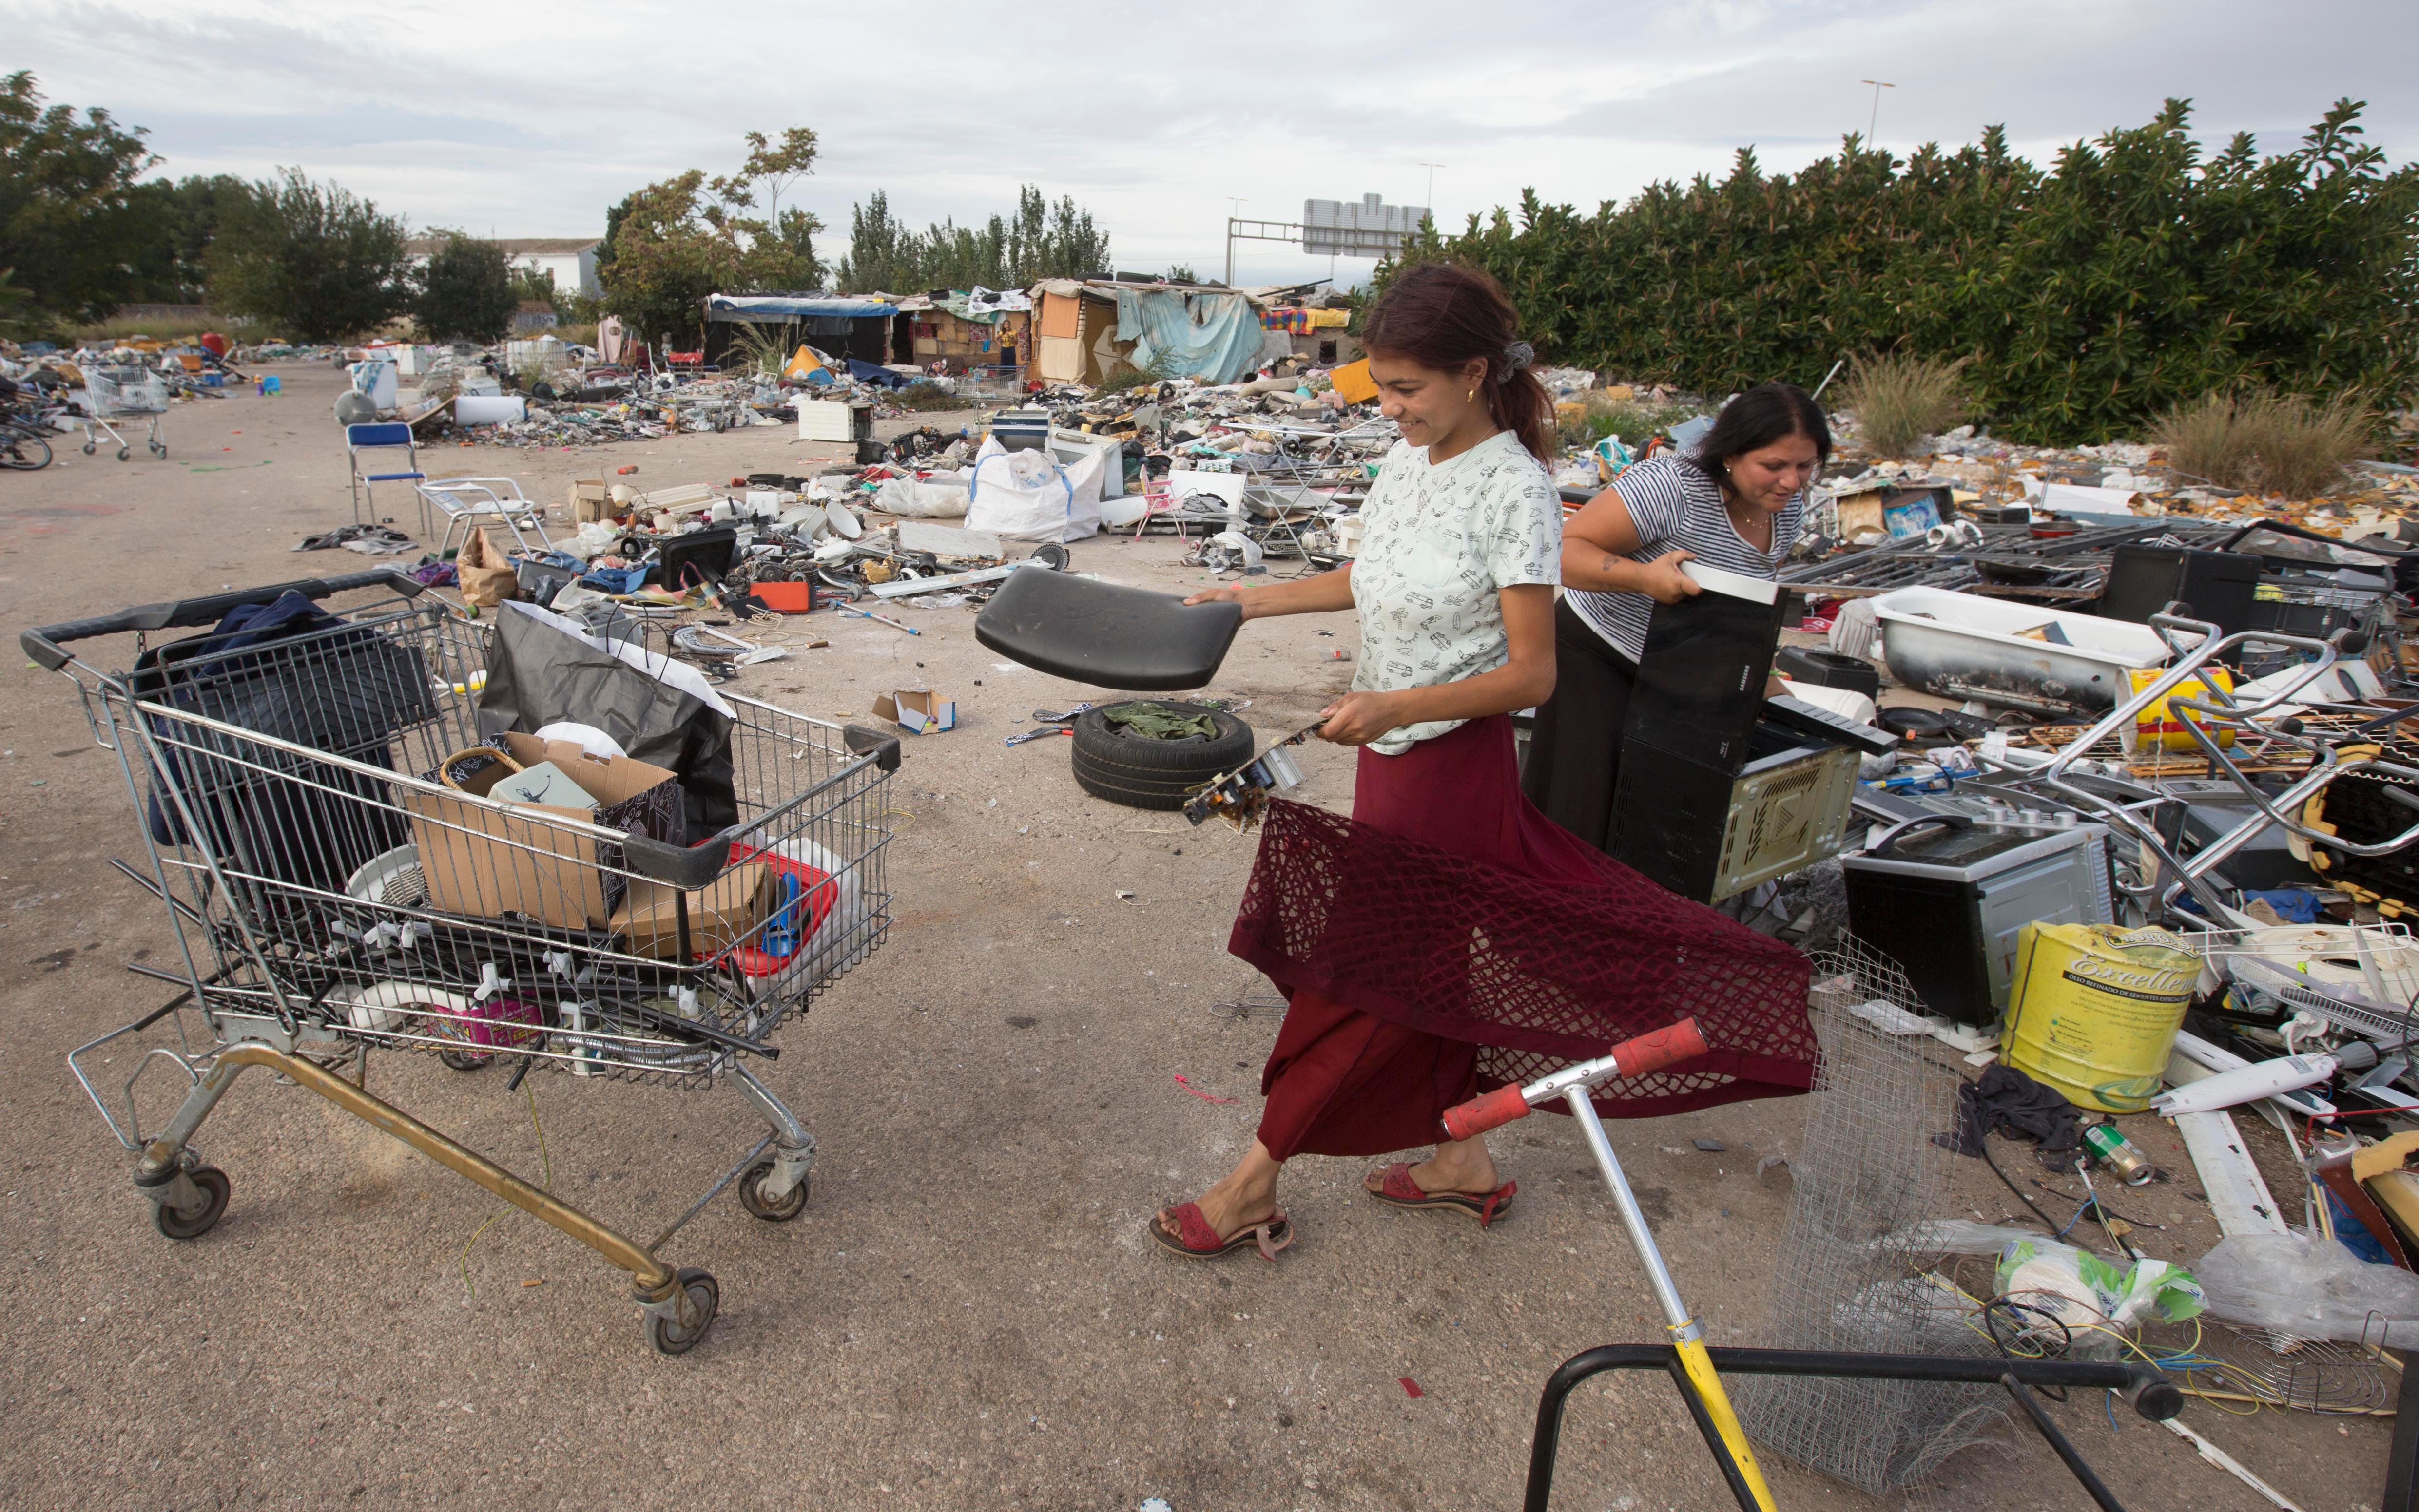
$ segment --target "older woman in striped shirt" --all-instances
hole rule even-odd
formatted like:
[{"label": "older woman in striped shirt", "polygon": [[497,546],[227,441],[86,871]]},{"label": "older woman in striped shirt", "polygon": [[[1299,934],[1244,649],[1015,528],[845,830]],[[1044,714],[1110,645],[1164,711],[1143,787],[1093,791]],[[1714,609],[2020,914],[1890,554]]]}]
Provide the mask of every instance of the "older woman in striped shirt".
[{"label": "older woman in striped shirt", "polygon": [[1692,558],[1730,572],[1771,579],[1800,533],[1807,483],[1832,449],[1826,418],[1805,389],[1775,381],[1736,395],[1720,412],[1711,431],[1689,452],[1653,458],[1626,469],[1564,526],[1561,564],[1564,595],[1555,614],[1557,680],[1554,695],[1539,709],[1521,783],[1529,799],[1564,829],[1601,849],[1611,849],[1610,826],[1623,726],[1653,606],[1678,602],[1700,589],[1679,568]]}]

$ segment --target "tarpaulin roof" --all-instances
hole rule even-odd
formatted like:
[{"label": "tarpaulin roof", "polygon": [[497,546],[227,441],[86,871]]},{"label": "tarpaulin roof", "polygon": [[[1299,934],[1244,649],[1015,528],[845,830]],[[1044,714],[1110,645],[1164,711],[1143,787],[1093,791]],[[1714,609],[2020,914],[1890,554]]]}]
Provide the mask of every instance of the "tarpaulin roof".
[{"label": "tarpaulin roof", "polygon": [[775,295],[730,295],[716,293],[707,297],[708,320],[759,323],[779,323],[813,317],[866,318],[889,316],[898,313],[897,306],[879,300],[833,297],[797,297]]}]

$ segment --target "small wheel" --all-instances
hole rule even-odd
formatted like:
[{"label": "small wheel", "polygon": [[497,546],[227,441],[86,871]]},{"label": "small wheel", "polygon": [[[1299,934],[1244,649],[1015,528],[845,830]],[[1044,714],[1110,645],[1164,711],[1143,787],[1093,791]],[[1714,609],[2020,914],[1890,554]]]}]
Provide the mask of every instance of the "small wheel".
[{"label": "small wheel", "polygon": [[493,1056],[487,1053],[450,1049],[440,1049],[439,1053],[440,1061],[450,1069],[459,1072],[470,1072],[483,1069],[492,1061]]},{"label": "small wheel", "polygon": [[129,460],[131,453],[131,447],[121,446],[116,452],[116,459],[122,462]]},{"label": "small wheel", "polygon": [[650,1312],[643,1316],[648,1338],[657,1352],[667,1355],[683,1355],[701,1341],[713,1324],[718,1306],[718,1288],[713,1276],[703,1269],[689,1267],[676,1271],[675,1282],[685,1294],[690,1320],[685,1326],[680,1321]]},{"label": "small wheel", "polygon": [[775,1223],[791,1221],[802,1214],[809,1199],[809,1177],[802,1174],[797,1185],[779,1201],[767,1201],[762,1194],[762,1188],[775,1171],[775,1162],[768,1159],[755,1166],[741,1178],[739,1197],[744,1209],[754,1217]]},{"label": "small wheel", "polygon": [[159,459],[164,460],[168,453],[168,448],[163,444],[154,443],[151,449]]},{"label": "small wheel", "polygon": [[180,1213],[165,1202],[154,1203],[155,1225],[163,1236],[183,1242],[196,1239],[212,1229],[224,1214],[232,1188],[228,1177],[216,1167],[199,1166],[185,1174],[203,1192],[206,1201],[202,1208],[193,1213]]},{"label": "small wheel", "polygon": [[97,448],[97,443],[88,440],[83,447],[84,453],[88,456],[95,454]]}]

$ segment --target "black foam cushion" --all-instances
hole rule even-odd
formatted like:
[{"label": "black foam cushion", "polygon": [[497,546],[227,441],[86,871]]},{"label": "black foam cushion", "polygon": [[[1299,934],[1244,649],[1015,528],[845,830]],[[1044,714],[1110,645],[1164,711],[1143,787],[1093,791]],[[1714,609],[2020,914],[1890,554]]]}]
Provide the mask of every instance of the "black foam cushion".
[{"label": "black foam cushion", "polygon": [[1229,601],[1187,607],[1178,596],[1109,584],[1066,573],[1028,567],[1009,575],[976,619],[977,639],[982,646],[1039,671],[1095,686],[1132,691],[1176,691],[1203,687],[1212,680],[1240,624],[1240,606]]}]

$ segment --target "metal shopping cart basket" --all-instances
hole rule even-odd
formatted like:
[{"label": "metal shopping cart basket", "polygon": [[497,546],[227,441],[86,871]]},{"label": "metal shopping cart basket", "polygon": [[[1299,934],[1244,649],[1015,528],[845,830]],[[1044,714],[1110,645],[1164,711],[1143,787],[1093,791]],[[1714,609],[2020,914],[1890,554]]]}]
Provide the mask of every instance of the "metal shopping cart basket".
[{"label": "metal shopping cart basket", "polygon": [[[143,865],[116,863],[162,899],[174,926],[183,971],[133,968],[184,988],[169,1004],[72,1052],[69,1063],[122,1143],[140,1153],[134,1179],[166,1237],[198,1239],[225,1211],[230,1181],[192,1147],[202,1124],[245,1067],[267,1066],[598,1251],[630,1275],[649,1341],[665,1353],[685,1352],[703,1336],[718,1306],[714,1277],[658,1259],[664,1244],[730,1184],[755,1217],[784,1222],[804,1210],[814,1144],[803,1124],[750,1071],[777,1029],[880,945],[888,924],[883,790],[900,757],[896,738],[809,720],[752,700],[728,696],[733,821],[689,844],[684,789],[669,781],[588,810],[506,803],[486,791],[529,737],[484,738],[476,724],[490,633],[384,570],[147,606],[23,633],[27,654],[75,681],[98,742],[116,753],[148,849]],[[373,1047],[436,1053],[455,1069],[507,1065],[514,1085],[536,1068],[595,1080],[734,1090],[772,1130],[653,1243],[639,1245],[365,1091]],[[156,1131],[142,1128],[135,1092],[146,1071],[185,1076],[179,1107]],[[124,1085],[95,1086],[94,1051],[137,1034],[142,1051]],[[334,617],[306,602],[383,588],[371,605]],[[239,632],[155,640],[155,632],[223,625],[239,609],[251,622]],[[555,747],[574,775],[593,774],[572,747]],[[112,656],[77,643],[118,639]],[[635,782],[658,769],[624,764]]]},{"label": "metal shopping cart basket", "polygon": [[114,367],[95,366],[83,368],[85,383],[79,404],[85,438],[83,450],[87,456],[96,452],[101,433],[117,444],[117,460],[128,461],[131,444],[111,422],[112,419],[148,418],[147,448],[155,456],[164,459],[168,450],[161,435],[161,419],[170,405],[167,385],[162,374],[138,366],[122,365]]}]

